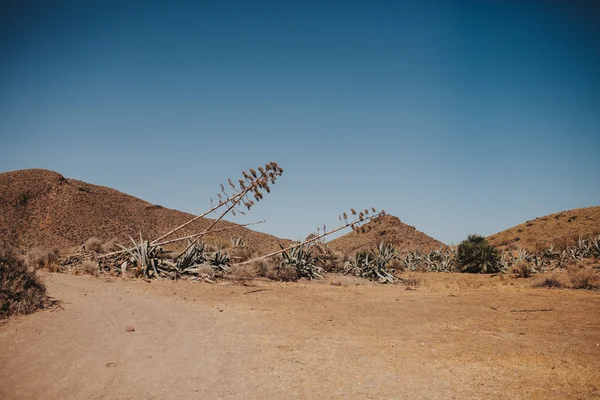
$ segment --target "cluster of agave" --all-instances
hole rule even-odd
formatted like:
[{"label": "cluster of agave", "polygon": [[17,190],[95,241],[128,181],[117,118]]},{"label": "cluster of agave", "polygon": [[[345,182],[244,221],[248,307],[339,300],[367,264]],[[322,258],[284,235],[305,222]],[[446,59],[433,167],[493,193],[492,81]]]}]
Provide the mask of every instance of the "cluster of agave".
[{"label": "cluster of agave", "polygon": [[432,250],[428,252],[423,252],[418,250],[407,253],[405,256],[398,258],[404,270],[426,272],[456,272],[455,252],[450,249],[444,249],[440,248],[439,250]]},{"label": "cluster of agave", "polygon": [[574,246],[570,246],[562,251],[558,251],[553,245],[534,253],[530,253],[520,247],[516,252],[504,251],[500,259],[501,269],[504,272],[509,271],[511,267],[521,263],[527,264],[533,273],[546,272],[555,268],[564,268],[570,260],[575,261],[579,261],[595,257],[600,257],[600,236],[596,237],[592,236],[587,239],[580,237]]},{"label": "cluster of agave", "polygon": [[347,261],[344,265],[344,271],[345,273],[367,278],[372,280],[376,280],[382,283],[396,283],[397,279],[392,271],[387,268],[387,265],[393,261],[397,256],[395,247],[389,243],[381,242],[375,250],[356,252],[354,259]]},{"label": "cluster of agave", "polygon": [[289,266],[295,268],[298,276],[310,279],[319,279],[323,277],[324,270],[319,264],[316,257],[313,256],[312,247],[310,243],[308,244],[304,244],[290,249],[281,253],[281,264],[284,266]]},{"label": "cluster of agave", "polygon": [[[156,277],[169,277],[173,279],[177,278],[181,275],[201,275],[204,271],[202,267],[209,267],[215,272],[227,273],[230,269],[230,258],[228,254],[220,250],[212,253],[205,252],[205,248],[204,243],[197,243],[190,246],[173,261],[160,257],[163,253],[162,247],[150,244],[150,242],[143,239],[140,234],[140,243],[137,243],[130,237],[133,244],[133,249],[128,249],[122,246],[130,256],[130,263],[141,276],[149,278]],[[126,272],[127,266],[130,265],[126,262],[122,268],[122,273]]]}]

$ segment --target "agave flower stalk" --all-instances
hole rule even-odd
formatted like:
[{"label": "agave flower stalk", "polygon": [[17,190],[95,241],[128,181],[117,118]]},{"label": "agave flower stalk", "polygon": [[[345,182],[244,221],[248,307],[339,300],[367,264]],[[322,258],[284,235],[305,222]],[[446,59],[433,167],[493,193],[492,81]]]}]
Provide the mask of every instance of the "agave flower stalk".
[{"label": "agave flower stalk", "polygon": [[[343,219],[340,215],[340,220],[345,222],[343,225],[337,228],[329,230],[325,230],[322,234],[310,235],[306,240],[299,242],[277,251],[254,258],[237,264],[235,265],[244,265],[272,257],[278,255],[309,243],[315,242],[325,237],[334,233],[350,227],[355,230],[359,229],[363,224],[374,219],[385,215],[385,210],[373,215],[359,217],[352,221],[348,221],[346,212]],[[352,214],[355,215],[356,211]]]},{"label": "agave flower stalk", "polygon": [[[227,209],[206,230],[195,235],[197,238],[192,243],[196,242],[198,238],[210,232],[213,227],[217,223],[227,214],[231,212],[235,215],[236,211],[244,215],[244,211],[238,209],[238,205],[241,203],[249,210],[259,201],[264,197],[263,191],[270,193],[270,184],[274,184],[278,177],[283,174],[283,169],[275,162],[270,162],[258,168],[260,175],[252,167],[249,172],[243,171],[242,174],[245,179],[240,179],[238,184],[233,183],[231,179],[228,180],[229,185],[233,190],[233,194],[229,195],[222,183],[221,186],[221,193],[217,194],[220,201],[217,205],[206,212],[195,217],[158,238],[149,243],[156,246],[162,240],[174,233],[182,229],[195,221],[215,211],[219,208],[228,205]],[[125,252],[132,249],[125,249],[120,251],[109,253],[99,257],[106,257]],[[187,239],[189,237],[184,237],[174,241]],[[254,200],[249,197],[253,196]]]},{"label": "agave flower stalk", "polygon": [[[201,236],[207,233],[227,214],[231,211],[235,214],[238,204],[243,203],[249,211],[256,202],[261,200],[264,196],[261,189],[270,194],[270,189],[269,184],[274,184],[277,178],[282,175],[283,169],[274,162],[265,165],[265,167],[259,167],[260,175],[253,169],[249,169],[250,173],[242,172],[245,180],[239,179],[239,188],[230,180],[228,181],[230,186],[237,193],[230,197],[225,190],[224,185],[221,185],[222,193],[229,199],[227,208],[205,231],[201,233]],[[250,193],[253,193],[254,201],[249,198]],[[198,240],[197,238],[190,246]],[[238,210],[238,212],[243,213],[243,211]]]},{"label": "agave flower stalk", "polygon": [[[161,246],[181,241],[196,239],[205,235],[207,231],[197,233],[186,236],[157,243],[155,244]],[[208,233],[215,233],[219,232],[233,229],[241,227],[245,227],[253,225],[261,224],[267,221],[263,220],[260,220],[262,221],[255,222],[239,225],[230,226],[212,230]]]}]

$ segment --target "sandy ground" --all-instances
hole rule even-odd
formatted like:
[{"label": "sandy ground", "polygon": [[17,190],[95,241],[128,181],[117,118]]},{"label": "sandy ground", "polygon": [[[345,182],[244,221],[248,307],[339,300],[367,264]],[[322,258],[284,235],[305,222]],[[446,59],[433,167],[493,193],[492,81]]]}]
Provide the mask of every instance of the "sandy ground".
[{"label": "sandy ground", "polygon": [[[600,398],[600,294],[596,292],[532,288],[520,280],[450,274],[422,274],[423,284],[416,290],[406,290],[404,285],[383,286],[342,278],[342,287],[328,283],[279,283],[257,282],[252,285],[127,281],[58,274],[43,275],[51,295],[62,302],[62,307],[11,320],[0,327],[0,399],[235,399],[298,398],[414,399],[515,398],[531,399]],[[126,326],[133,326],[135,331],[127,333]],[[551,311],[512,312],[543,309]]]}]

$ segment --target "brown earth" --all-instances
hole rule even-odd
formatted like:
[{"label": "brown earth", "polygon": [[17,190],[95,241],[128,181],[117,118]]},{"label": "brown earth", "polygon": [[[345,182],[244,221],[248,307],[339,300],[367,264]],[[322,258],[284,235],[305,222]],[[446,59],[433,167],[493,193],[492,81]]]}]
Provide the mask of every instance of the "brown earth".
[{"label": "brown earth", "polygon": [[379,399],[496,399],[500,398],[555,399],[588,399],[600,397],[600,297],[598,293],[565,289],[534,289],[526,279],[454,274],[414,274],[423,283],[415,290],[406,290],[403,285],[378,285],[347,277],[329,277],[342,286],[321,282],[280,283],[256,282],[250,287],[228,283],[214,285],[185,282],[127,281],[48,273],[43,276],[51,295],[62,301],[61,306],[11,320],[0,327],[0,399],[187,399],[344,398]]},{"label": "brown earth", "polygon": [[[154,239],[194,217],[190,214],[152,204],[110,188],[90,184],[80,181],[66,178],[55,172],[37,169],[31,169],[4,173],[0,173],[0,235],[8,246],[22,249],[34,246],[64,248],[81,245],[91,236],[106,241],[116,238],[119,243],[129,243],[128,235],[138,238],[140,230],[144,238]],[[238,227],[234,229],[214,234],[208,241],[224,240],[227,245],[230,237],[243,237],[249,247],[260,253],[279,249],[279,242],[284,244],[289,242],[270,235],[259,233],[243,227]],[[179,232],[179,237],[202,231],[214,220],[204,218],[195,222]],[[235,226],[235,224],[221,220],[214,228]]]},{"label": "brown earth", "polygon": [[364,225],[365,232],[354,231],[333,240],[328,243],[331,248],[336,251],[351,255],[360,250],[367,250],[371,248],[375,248],[380,242],[384,241],[393,244],[398,252],[405,253],[418,249],[426,251],[446,247],[442,242],[438,241],[415,229],[415,227],[402,223],[399,218],[389,215],[385,215],[374,220]]},{"label": "brown earth", "polygon": [[596,206],[565,211],[538,218],[513,227],[488,237],[489,241],[495,246],[502,248],[511,248],[522,247],[529,251],[535,251],[552,245],[562,248],[573,245],[580,236],[586,237],[600,234],[600,206]]}]

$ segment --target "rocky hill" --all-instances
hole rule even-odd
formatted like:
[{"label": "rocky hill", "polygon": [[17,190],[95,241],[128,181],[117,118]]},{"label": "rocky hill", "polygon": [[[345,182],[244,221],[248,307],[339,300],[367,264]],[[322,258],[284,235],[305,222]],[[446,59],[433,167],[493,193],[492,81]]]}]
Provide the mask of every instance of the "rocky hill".
[{"label": "rocky hill", "polygon": [[595,206],[564,211],[531,220],[488,237],[489,241],[494,245],[500,248],[511,248],[522,247],[530,251],[534,251],[539,248],[543,248],[553,245],[562,248],[575,242],[579,236],[587,236],[600,234],[600,206]]},{"label": "rocky hill", "polygon": [[446,245],[415,229],[415,227],[402,223],[399,218],[389,215],[385,215],[374,220],[364,225],[365,233],[354,231],[333,240],[328,243],[332,249],[347,254],[353,254],[358,251],[373,248],[383,241],[393,244],[398,252],[403,253],[419,249],[424,250],[438,249]]},{"label": "rocky hill", "polygon": [[[104,241],[115,239],[122,243],[129,243],[128,235],[138,238],[140,230],[144,238],[154,239],[194,217],[190,214],[152,204],[110,188],[90,184],[80,181],[66,178],[55,172],[37,169],[0,173],[0,242],[16,248],[26,249],[34,246],[63,248],[80,245],[91,237],[96,237]],[[243,227],[236,228],[215,234],[211,239],[227,243],[231,237],[242,237],[252,249],[261,253],[278,249],[280,241],[283,245],[289,242],[266,234],[256,232]],[[201,231],[209,225],[213,220],[204,217],[179,232],[181,236]],[[236,225],[226,221],[220,221],[216,228]]]}]

